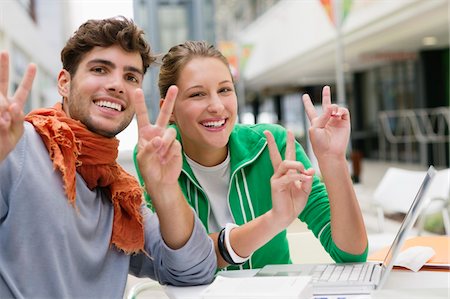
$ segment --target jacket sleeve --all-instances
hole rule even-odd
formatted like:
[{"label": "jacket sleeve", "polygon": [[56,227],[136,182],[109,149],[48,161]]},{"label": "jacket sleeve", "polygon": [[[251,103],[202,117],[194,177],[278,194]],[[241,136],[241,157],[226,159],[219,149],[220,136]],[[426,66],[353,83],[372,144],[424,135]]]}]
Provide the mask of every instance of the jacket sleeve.
[{"label": "jacket sleeve", "polygon": [[[302,212],[299,216],[300,220],[306,223],[308,227],[319,240],[324,248],[330,255],[333,260],[338,263],[345,262],[361,262],[366,261],[368,248],[361,255],[354,255],[341,250],[337,246],[332,238],[331,229],[331,218],[330,205],[327,191],[325,185],[316,174],[314,177],[312,188],[307,204]],[[311,163],[309,160],[300,144],[297,144],[297,159],[303,163],[306,168],[311,167]]]},{"label": "jacket sleeve", "polygon": [[[332,239],[331,228],[331,218],[330,205],[327,191],[325,186],[318,175],[314,175],[312,189],[307,204],[298,217],[301,221],[306,223],[308,227],[319,240],[324,248],[330,255],[333,260],[337,262],[362,262],[367,260],[368,247],[361,255],[354,255],[341,250],[337,246]],[[307,168],[312,167],[312,163],[300,143],[296,142],[296,158]],[[281,133],[280,130],[277,130],[277,143],[281,153],[284,153],[286,145],[286,132]]]},{"label": "jacket sleeve", "polygon": [[140,277],[149,277],[160,282],[162,284],[167,284],[179,286],[198,285],[210,283],[213,280],[217,265],[216,257],[212,240],[207,234],[199,219],[195,216],[194,228],[190,238],[182,248],[175,250],[168,247],[164,242],[160,233],[158,216],[147,208],[143,207],[144,211],[145,231],[145,248],[149,257],[142,253],[131,257],[130,266],[130,274]]}]

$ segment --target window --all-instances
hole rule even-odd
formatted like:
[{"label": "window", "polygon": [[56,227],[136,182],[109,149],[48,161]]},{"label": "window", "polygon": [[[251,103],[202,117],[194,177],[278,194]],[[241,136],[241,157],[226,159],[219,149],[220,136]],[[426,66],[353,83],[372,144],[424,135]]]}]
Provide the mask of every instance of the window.
[{"label": "window", "polygon": [[163,53],[167,52],[170,48],[175,45],[183,42],[189,39],[188,36],[188,26],[187,9],[186,5],[180,4],[168,4],[166,5],[159,5],[158,10],[159,27],[161,30],[161,49]]}]

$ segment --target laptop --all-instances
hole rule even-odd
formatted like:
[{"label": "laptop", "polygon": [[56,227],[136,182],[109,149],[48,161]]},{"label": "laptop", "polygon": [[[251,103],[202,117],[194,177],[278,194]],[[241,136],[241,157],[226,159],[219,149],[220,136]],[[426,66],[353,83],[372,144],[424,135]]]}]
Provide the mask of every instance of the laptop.
[{"label": "laptop", "polygon": [[382,288],[388,277],[393,267],[395,260],[399,254],[410,230],[416,221],[420,213],[421,206],[425,198],[425,194],[436,171],[433,166],[430,166],[414,199],[414,200],[404,218],[397,234],[383,262],[379,263],[374,262],[358,263],[322,264],[296,264],[274,265],[267,265],[257,272],[256,276],[292,276],[303,275],[312,276],[313,292],[315,296],[320,295],[369,294],[374,290]]}]

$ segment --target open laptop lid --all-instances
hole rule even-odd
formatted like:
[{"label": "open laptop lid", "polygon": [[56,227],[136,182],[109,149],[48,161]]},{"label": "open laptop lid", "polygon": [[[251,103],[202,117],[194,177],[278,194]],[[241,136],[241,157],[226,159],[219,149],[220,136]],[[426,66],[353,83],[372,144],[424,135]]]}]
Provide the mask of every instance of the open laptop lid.
[{"label": "open laptop lid", "polygon": [[407,238],[407,234],[410,230],[416,221],[420,213],[421,206],[425,198],[425,194],[430,184],[432,179],[436,172],[435,168],[432,166],[430,166],[420,187],[415,197],[413,202],[410,207],[403,220],[399,230],[382,264],[382,270],[379,284],[377,285],[377,289],[382,287],[386,281],[388,276],[394,265],[394,262],[401,250],[401,249]]}]

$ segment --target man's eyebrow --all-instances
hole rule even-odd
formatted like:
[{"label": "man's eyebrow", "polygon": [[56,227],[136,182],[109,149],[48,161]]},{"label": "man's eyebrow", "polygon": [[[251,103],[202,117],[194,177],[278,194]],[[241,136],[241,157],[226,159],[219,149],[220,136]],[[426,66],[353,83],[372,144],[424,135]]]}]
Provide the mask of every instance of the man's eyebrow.
[{"label": "man's eyebrow", "polygon": [[143,71],[135,67],[131,66],[125,66],[124,69],[126,71],[135,72],[141,75],[143,75]]},{"label": "man's eyebrow", "polygon": [[115,64],[108,60],[100,59],[93,59],[88,62],[88,66],[90,64],[101,64],[106,65],[111,67],[115,67]]},{"label": "man's eyebrow", "polygon": [[[108,60],[102,59],[94,59],[90,61],[89,60],[88,64],[93,64],[97,63],[101,64],[114,68],[116,68],[116,64]],[[130,72],[135,72],[141,75],[143,75],[143,71],[133,66],[126,66],[125,65],[124,70]]]}]

